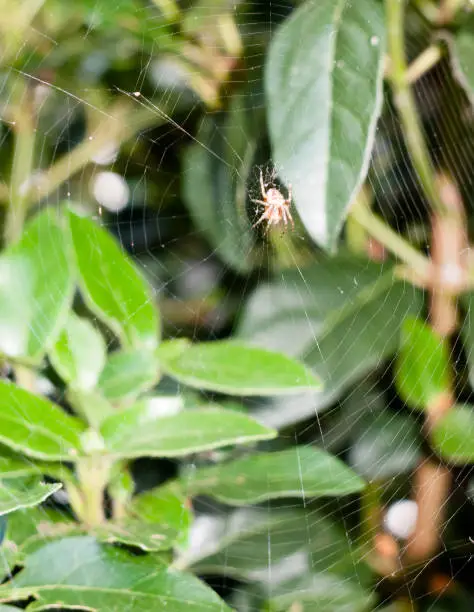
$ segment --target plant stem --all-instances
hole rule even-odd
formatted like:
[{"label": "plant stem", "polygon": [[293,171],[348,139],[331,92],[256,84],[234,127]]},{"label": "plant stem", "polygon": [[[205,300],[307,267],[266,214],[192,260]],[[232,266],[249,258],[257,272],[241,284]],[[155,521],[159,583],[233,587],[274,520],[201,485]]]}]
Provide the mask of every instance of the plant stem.
[{"label": "plant stem", "polygon": [[466,3],[465,0],[442,0],[438,13],[437,23],[440,25],[444,25],[450,23],[455,17],[458,11],[463,8]]},{"label": "plant stem", "polygon": [[364,206],[356,206],[350,211],[350,216],[360,224],[369,234],[375,238],[391,252],[423,278],[426,278],[429,273],[430,267],[430,263],[428,259],[397,233],[387,224],[369,209]]},{"label": "plant stem", "polygon": [[49,196],[63,183],[89,163],[95,155],[112,142],[119,145],[141,129],[164,122],[164,119],[147,108],[142,108],[132,105],[126,109],[118,108],[110,114],[109,120],[104,122],[99,132],[95,135],[86,136],[84,140],[69,153],[63,156],[48,169],[34,187],[30,188],[27,194],[27,201],[31,204]]},{"label": "plant stem", "polygon": [[440,45],[431,45],[421,53],[408,67],[406,73],[406,79],[409,84],[413,84],[436,65],[442,57],[443,53]]},{"label": "plant stem", "polygon": [[14,136],[14,150],[10,182],[10,200],[5,223],[4,238],[6,245],[15,243],[21,236],[28,209],[27,194],[32,175],[35,143],[35,111],[33,106],[31,93],[27,84],[23,79],[19,77],[14,86],[12,108]]},{"label": "plant stem", "polygon": [[400,118],[407,148],[420,183],[427,198],[433,210],[439,214],[446,214],[447,210],[437,192],[435,184],[434,170],[425,141],[413,94],[409,85],[407,77],[407,67],[404,49],[405,45],[404,30],[405,0],[386,0],[387,25],[390,61],[391,62],[390,77],[395,102]]}]

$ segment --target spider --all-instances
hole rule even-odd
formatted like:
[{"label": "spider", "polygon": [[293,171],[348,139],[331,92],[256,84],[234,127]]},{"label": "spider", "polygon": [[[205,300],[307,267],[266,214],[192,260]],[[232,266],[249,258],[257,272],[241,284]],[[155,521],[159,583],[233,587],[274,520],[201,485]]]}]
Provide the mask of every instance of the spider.
[{"label": "spider", "polygon": [[265,209],[263,213],[257,221],[251,228],[254,228],[267,219],[267,228],[272,225],[277,225],[282,219],[286,227],[289,219],[294,229],[294,222],[290,212],[290,207],[292,200],[292,188],[290,184],[288,187],[288,195],[286,199],[277,188],[272,187],[267,190],[263,180],[262,170],[260,170],[260,184],[262,199],[251,199],[252,202],[263,205]]}]

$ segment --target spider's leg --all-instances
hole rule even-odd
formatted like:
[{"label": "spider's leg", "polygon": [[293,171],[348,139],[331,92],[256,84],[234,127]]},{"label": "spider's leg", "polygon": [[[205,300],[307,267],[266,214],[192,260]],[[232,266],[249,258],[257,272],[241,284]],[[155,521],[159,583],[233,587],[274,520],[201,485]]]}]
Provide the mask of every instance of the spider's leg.
[{"label": "spider's leg", "polygon": [[267,204],[267,202],[262,200],[255,199],[251,199],[251,202],[263,205],[264,206],[268,205]]},{"label": "spider's leg", "polygon": [[287,200],[288,204],[291,204],[292,200],[292,185],[290,182],[288,185],[288,195]]},{"label": "spider's leg", "polygon": [[252,229],[256,227],[263,221],[267,218],[267,211],[265,211],[257,221],[253,226],[252,224]]},{"label": "spider's leg", "polygon": [[290,210],[288,209],[286,212],[287,216],[291,222],[293,230],[295,227],[294,221],[291,214]]},{"label": "spider's leg", "polygon": [[260,184],[261,192],[263,199],[266,199],[266,194],[264,182],[261,168],[260,169]]}]

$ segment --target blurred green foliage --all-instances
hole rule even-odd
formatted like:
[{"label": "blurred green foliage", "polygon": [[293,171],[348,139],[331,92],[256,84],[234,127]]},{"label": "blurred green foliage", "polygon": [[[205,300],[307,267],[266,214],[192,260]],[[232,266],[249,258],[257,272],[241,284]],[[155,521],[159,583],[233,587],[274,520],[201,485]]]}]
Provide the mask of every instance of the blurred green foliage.
[{"label": "blurred green foliage", "polygon": [[[473,214],[472,170],[474,159],[474,27],[469,0],[309,0],[294,2],[203,0],[77,0],[0,0],[0,196],[3,239],[0,260],[0,505],[3,566],[0,609],[166,610],[170,611],[355,612],[369,610],[471,610],[472,499],[469,466],[474,460],[472,390],[473,336],[470,318],[474,271],[469,245]],[[293,196],[289,205],[297,227],[256,223],[270,187]],[[420,517],[406,543],[400,532],[414,517],[398,516],[399,530],[387,519],[386,508],[406,497],[416,498]],[[448,487],[440,493],[434,482],[420,482],[426,464],[449,475]],[[435,543],[424,555],[414,554],[424,527]]]}]

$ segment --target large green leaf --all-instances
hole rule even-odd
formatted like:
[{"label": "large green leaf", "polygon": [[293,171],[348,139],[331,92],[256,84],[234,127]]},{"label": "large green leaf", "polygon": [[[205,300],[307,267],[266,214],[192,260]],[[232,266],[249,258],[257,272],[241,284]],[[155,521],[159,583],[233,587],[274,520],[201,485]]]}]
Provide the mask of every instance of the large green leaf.
[{"label": "large green leaf", "polygon": [[182,477],[189,495],[207,494],[225,503],[236,505],[262,502],[269,499],[283,497],[301,497],[305,499],[324,496],[335,496],[358,492],[364,488],[364,482],[341,461],[321,449],[300,446],[278,452],[257,454],[226,463],[200,469]]},{"label": "large green leaf", "polygon": [[254,238],[246,210],[246,201],[247,193],[246,184],[255,152],[257,131],[261,128],[252,117],[248,98],[240,94],[232,99],[228,114],[218,113],[205,117],[197,134],[197,142],[189,147],[184,156],[183,189],[183,197],[195,224],[204,234],[223,261],[239,271],[247,271],[257,263],[253,251]]},{"label": "large green leaf", "polygon": [[357,382],[394,353],[398,346],[400,326],[406,315],[419,313],[422,303],[422,294],[404,283],[394,282],[391,268],[369,263],[350,256],[340,255],[333,258],[321,257],[319,262],[301,270],[287,270],[272,282],[260,284],[247,303],[238,327],[237,336],[269,349],[281,351],[303,360],[323,380],[324,388],[322,392],[295,395],[291,398],[276,399],[258,409],[258,417],[271,426],[280,427],[308,418],[337,399],[350,384]]},{"label": "large green leaf", "polygon": [[380,4],[371,0],[319,0],[315,2],[308,0],[302,4],[275,34],[267,57],[266,82],[269,128],[275,162],[285,182],[292,184],[295,204],[302,220],[313,239],[325,248],[333,249],[350,205],[366,175],[375,134],[375,128],[382,104],[384,41],[383,17]]},{"label": "large green leaf", "polygon": [[60,407],[41,397],[33,394],[11,383],[4,381],[0,381],[0,441],[11,448],[34,458],[53,461],[72,461],[81,448],[80,437],[85,428],[83,424],[73,417],[66,414]]},{"label": "large green leaf", "polygon": [[67,236],[67,232],[62,226],[60,218],[49,209],[35,216],[26,227],[20,242],[4,252],[0,260],[0,352],[11,357],[26,357],[38,360],[55,340],[65,321],[72,300],[74,281],[71,269]]},{"label": "large green leaf", "polygon": [[158,344],[159,328],[158,315],[150,288],[129,257],[124,253],[115,239],[104,229],[89,219],[70,213],[69,217],[73,243],[83,296],[89,308],[114,331],[123,343],[130,346],[152,349]]},{"label": "large green leaf", "polygon": [[89,390],[95,387],[105,362],[106,356],[106,348],[103,338],[88,320],[79,317],[71,312],[68,319],[55,344],[49,352],[49,357],[54,368],[66,383],[82,390]]},{"label": "large green leaf", "polygon": [[37,479],[22,480],[14,482],[10,480],[0,480],[0,516],[24,508],[34,507],[41,503],[63,486],[59,483],[53,484],[47,484]]},{"label": "large green leaf", "polygon": [[145,350],[136,349],[134,350],[124,350],[111,353],[100,376],[98,387],[101,393],[110,401],[128,399],[136,397],[139,393],[149,389],[155,385],[159,377],[157,357],[153,353]]},{"label": "large green leaf", "polygon": [[235,444],[243,444],[275,437],[276,432],[263,426],[253,419],[243,414],[234,411],[215,408],[207,408],[183,411],[171,416],[164,416],[157,414],[144,402],[106,418],[102,424],[100,430],[108,451],[117,457],[129,458],[145,456],[164,457],[174,457]]},{"label": "large green leaf", "polygon": [[286,395],[305,390],[318,390],[321,384],[306,366],[282,354],[232,341],[215,341],[184,346],[180,344],[182,350],[174,351],[172,342],[162,346],[158,354],[163,370],[169,375],[187,385],[201,389],[211,390],[223,393],[246,396],[257,395]]},{"label": "large green leaf", "polygon": [[437,422],[432,435],[432,439],[434,446],[442,456],[456,464],[470,463],[474,462],[474,407],[465,405],[467,406],[456,406],[445,415],[441,420]]},{"label": "large green leaf", "polygon": [[22,600],[34,596],[35,602],[29,605],[29,610],[39,610],[52,607],[74,608],[78,606],[92,611],[121,610],[132,612],[147,612],[151,610],[169,610],[175,612],[223,612],[229,609],[216,593],[193,576],[169,569],[158,556],[134,556],[123,550],[100,544],[91,536],[75,536],[46,544],[27,557],[26,566],[11,582],[0,587],[0,601]]},{"label": "large green leaf", "polygon": [[474,53],[474,18],[471,14],[465,22],[449,40],[451,48],[451,56],[454,69],[454,73],[470,98],[474,103],[474,66],[472,60]]},{"label": "large green leaf", "polygon": [[432,328],[419,319],[409,318],[403,323],[400,349],[396,364],[396,384],[398,392],[407,404],[417,409],[425,409],[438,397],[445,393],[449,394],[451,387],[450,354],[449,346],[446,340],[437,335]]},{"label": "large green leaf", "polygon": [[288,508],[284,509],[258,507],[241,509],[227,515],[213,516],[205,515],[198,518],[192,527],[191,546],[181,553],[176,565],[192,566],[195,571],[204,574],[222,574],[245,580],[249,579],[267,582],[279,563],[286,564],[291,558],[297,575],[301,575],[311,567],[315,571],[329,571],[349,577],[356,573],[356,562],[360,560],[344,530],[330,519],[314,509]]}]

